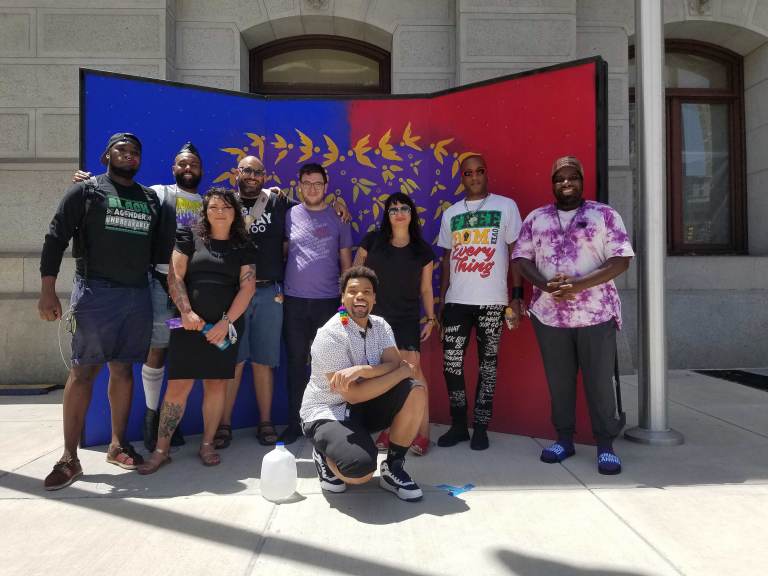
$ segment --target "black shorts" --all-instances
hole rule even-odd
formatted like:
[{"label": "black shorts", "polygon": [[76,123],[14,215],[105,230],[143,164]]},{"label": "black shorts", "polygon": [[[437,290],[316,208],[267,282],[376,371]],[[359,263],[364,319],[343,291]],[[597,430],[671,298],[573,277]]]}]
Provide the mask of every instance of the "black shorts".
[{"label": "black shorts", "polygon": [[386,319],[393,331],[397,347],[400,350],[420,352],[420,328],[418,319],[396,319],[392,320]]},{"label": "black shorts", "polygon": [[403,380],[383,395],[363,403],[350,406],[350,417],[344,421],[322,419],[304,423],[303,428],[305,436],[310,439],[316,449],[327,457],[334,461],[341,474],[350,478],[362,478],[376,471],[378,451],[370,434],[389,427],[397,414],[402,408],[412,388],[420,384],[410,378]]}]

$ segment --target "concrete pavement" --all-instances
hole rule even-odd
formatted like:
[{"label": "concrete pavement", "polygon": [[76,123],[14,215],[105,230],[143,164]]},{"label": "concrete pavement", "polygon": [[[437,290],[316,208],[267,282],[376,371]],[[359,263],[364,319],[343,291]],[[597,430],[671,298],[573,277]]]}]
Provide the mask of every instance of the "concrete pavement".
[{"label": "concrete pavement", "polygon": [[[618,440],[615,446],[624,463],[624,473],[611,478],[597,474],[594,447],[578,445],[576,456],[559,465],[545,465],[537,459],[545,440],[492,433],[489,451],[472,452],[467,443],[450,449],[433,448],[425,458],[410,457],[406,466],[425,491],[424,501],[411,505],[378,488],[378,479],[339,495],[321,493],[311,461],[311,447],[303,440],[291,447],[299,460],[299,486],[293,502],[277,505],[265,501],[259,494],[259,466],[266,449],[257,444],[253,430],[239,430],[220,467],[204,468],[196,458],[197,437],[173,454],[173,462],[152,477],[142,477],[105,463],[105,447],[80,451],[85,477],[61,492],[44,492],[41,482],[61,453],[61,391],[41,397],[0,397],[0,516],[4,521],[0,565],[2,574],[120,574],[335,575],[518,575],[522,576],[759,575],[768,573],[768,549],[764,544],[768,520],[768,393],[687,371],[670,372],[670,424],[685,435],[686,443],[678,447],[649,447]],[[624,377],[623,390],[629,424],[636,424],[636,379]],[[469,484],[476,488],[455,497],[435,486]],[[433,426],[433,439],[444,427]]]}]

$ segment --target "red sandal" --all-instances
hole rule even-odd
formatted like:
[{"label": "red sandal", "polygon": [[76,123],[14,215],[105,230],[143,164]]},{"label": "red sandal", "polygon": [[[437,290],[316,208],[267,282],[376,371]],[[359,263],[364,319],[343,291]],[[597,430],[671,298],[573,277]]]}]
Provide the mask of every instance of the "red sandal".
[{"label": "red sandal", "polygon": [[410,451],[414,454],[420,456],[425,455],[428,451],[430,446],[430,442],[428,438],[423,436],[419,434],[413,441],[410,447]]}]

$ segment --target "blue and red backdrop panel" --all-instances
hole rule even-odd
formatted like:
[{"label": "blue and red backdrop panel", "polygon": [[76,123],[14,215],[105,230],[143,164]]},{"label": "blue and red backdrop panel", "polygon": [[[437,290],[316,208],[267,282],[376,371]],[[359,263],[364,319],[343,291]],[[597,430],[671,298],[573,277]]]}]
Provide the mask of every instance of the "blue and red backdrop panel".
[{"label": "blue and red backdrop panel", "polygon": [[[356,98],[287,98],[238,93],[81,69],[81,164],[94,174],[104,170],[98,159],[110,134],[127,130],[141,137],[144,157],[138,179],[144,184],[171,183],[173,158],[182,144],[190,139],[202,153],[204,174],[201,190],[213,185],[234,186],[236,164],[247,154],[263,158],[268,174],[267,185],[279,186],[298,199],[297,172],[302,163],[318,161],[328,169],[331,192],[345,200],[351,214],[355,242],[382,220],[384,200],[395,191],[409,193],[418,207],[424,235],[441,258],[443,252],[436,245],[442,211],[463,197],[458,164],[467,155],[480,152],[487,159],[490,191],[515,199],[523,217],[536,207],[551,201],[550,167],[555,158],[566,154],[578,156],[585,166],[585,197],[607,198],[605,63],[597,57],[429,95]],[[545,437],[551,436],[548,395],[541,359],[530,322],[523,322],[519,331],[502,335],[492,430]],[[422,365],[429,382],[431,421],[448,422],[448,406],[443,377],[440,344],[436,333],[422,349]],[[85,425],[84,446],[109,442],[110,430],[105,369],[99,376]],[[237,427],[256,425],[258,418],[249,370],[240,389],[233,424]],[[200,385],[193,392],[181,427],[186,434],[202,431]],[[139,439],[144,402],[139,366],[128,434],[129,439]],[[276,371],[273,418],[278,424],[286,421],[284,370]],[[582,391],[578,407],[578,440],[588,442],[592,440]],[[467,377],[470,405],[474,401],[476,351],[473,343],[467,356]]]}]

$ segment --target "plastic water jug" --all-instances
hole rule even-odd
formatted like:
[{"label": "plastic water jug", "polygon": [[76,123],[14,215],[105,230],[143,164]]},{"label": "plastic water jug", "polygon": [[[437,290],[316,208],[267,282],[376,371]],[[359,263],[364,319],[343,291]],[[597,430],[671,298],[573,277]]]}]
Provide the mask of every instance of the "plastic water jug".
[{"label": "plastic water jug", "polygon": [[266,454],[262,461],[260,480],[262,496],[269,501],[276,502],[284,501],[292,496],[295,492],[297,484],[297,471],[295,457],[285,446],[283,442],[278,442],[273,450]]}]

